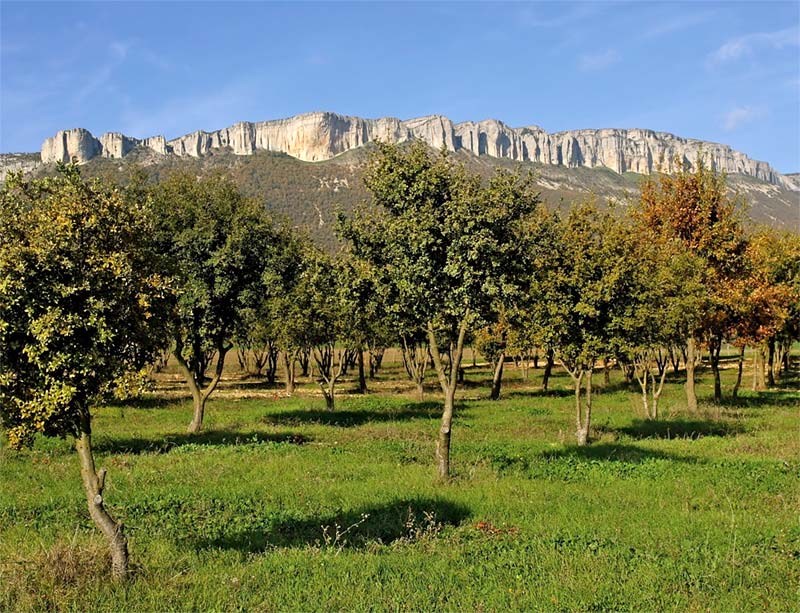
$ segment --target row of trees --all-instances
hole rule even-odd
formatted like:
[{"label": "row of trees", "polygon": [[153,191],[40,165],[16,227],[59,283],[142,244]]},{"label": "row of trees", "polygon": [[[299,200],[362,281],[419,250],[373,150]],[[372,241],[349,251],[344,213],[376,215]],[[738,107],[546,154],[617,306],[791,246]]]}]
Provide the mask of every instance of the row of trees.
[{"label": "row of trees", "polygon": [[687,407],[697,410],[693,375],[700,345],[707,349],[715,379],[715,398],[721,399],[719,360],[723,339],[740,346],[739,379],[745,346],[756,347],[757,388],[771,380],[800,331],[800,242],[796,235],[762,231],[747,236],[722,177],[702,167],[644,181],[640,200],[624,211],[583,201],[563,215],[542,208],[532,177],[500,171],[486,182],[419,143],[406,148],[380,144],[364,175],[372,200],[350,217],[339,216],[338,231],[346,246],[336,257],[319,250],[301,234],[273,220],[223,176],[174,175],[152,186],[137,172],[124,187],[83,179],[75,166],[62,167],[58,177],[40,180],[9,179],[0,194],[0,417],[13,447],[28,444],[36,433],[75,436],[89,513],[110,541],[115,575],[127,573],[127,546],[122,527],[103,506],[104,471],[95,468],[91,444],[91,408],[127,374],[149,366],[169,349],[183,373],[194,403],[189,432],[201,430],[206,403],[220,381],[227,356],[234,350],[273,380],[282,356],[288,394],[294,391],[297,367],[314,369],[328,408],[335,409],[336,386],[348,366],[358,367],[361,391],[366,391],[365,362],[374,370],[387,346],[400,346],[406,371],[422,397],[425,374],[433,368],[444,400],[436,448],[436,468],[441,479],[448,479],[455,400],[466,342],[472,341],[493,364],[492,398],[499,398],[505,358],[513,358],[526,370],[533,355],[545,359],[544,387],[557,359],[575,383],[576,439],[582,446],[590,440],[593,372],[598,364],[619,363],[631,381],[638,380],[646,413],[656,419],[668,363],[686,362]]}]

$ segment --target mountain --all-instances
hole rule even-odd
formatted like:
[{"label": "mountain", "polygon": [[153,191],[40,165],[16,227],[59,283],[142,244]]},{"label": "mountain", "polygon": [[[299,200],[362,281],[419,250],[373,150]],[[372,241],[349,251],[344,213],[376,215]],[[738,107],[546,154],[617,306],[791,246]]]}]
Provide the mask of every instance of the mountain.
[{"label": "mountain", "polygon": [[754,160],[726,145],[678,137],[668,133],[639,129],[590,129],[548,133],[538,126],[512,128],[497,120],[455,123],[443,116],[435,115],[402,121],[395,118],[366,119],[326,112],[316,112],[279,120],[252,123],[244,122],[213,132],[197,131],[169,141],[160,135],[140,140],[117,133],[107,133],[97,138],[83,128],[62,131],[44,141],[41,151],[41,162],[70,161],[74,156],[81,163],[97,157],[122,158],[138,147],[147,148],[161,155],[200,157],[214,150],[229,149],[236,155],[251,155],[257,151],[282,152],[303,161],[317,162],[329,159],[377,140],[396,143],[419,139],[438,149],[443,147],[452,152],[464,150],[474,154],[522,162],[530,162],[569,167],[607,168],[617,173],[631,172],[649,174],[659,169],[672,173],[677,164],[694,163],[701,154],[715,170],[749,176],[789,189],[798,189],[796,183],[777,172],[764,162]]},{"label": "mountain", "polygon": [[145,168],[153,181],[178,167],[198,174],[222,169],[248,194],[261,199],[267,208],[306,229],[321,243],[334,245],[334,210],[348,211],[369,197],[361,181],[362,166],[377,139],[401,142],[420,138],[435,148],[447,147],[460,162],[488,177],[497,166],[533,171],[545,202],[558,207],[590,194],[624,203],[636,197],[642,176],[660,168],[671,170],[675,154],[689,163],[701,152],[716,169],[726,170],[732,190],[739,192],[749,203],[748,216],[757,222],[800,232],[800,175],[782,175],[763,162],[755,161],[727,146],[680,138],[669,134],[643,130],[583,130],[550,134],[536,127],[512,129],[497,121],[455,124],[440,116],[403,121],[392,119],[368,120],[325,113],[314,113],[283,120],[253,124],[243,123],[215,132],[196,132],[167,142],[162,136],[139,140],[113,132],[97,138],[84,129],[62,131],[45,141],[40,154],[0,154],[0,181],[9,170],[19,170],[41,175],[53,173],[55,161],[67,161],[76,156],[87,174],[124,178],[134,164]]}]

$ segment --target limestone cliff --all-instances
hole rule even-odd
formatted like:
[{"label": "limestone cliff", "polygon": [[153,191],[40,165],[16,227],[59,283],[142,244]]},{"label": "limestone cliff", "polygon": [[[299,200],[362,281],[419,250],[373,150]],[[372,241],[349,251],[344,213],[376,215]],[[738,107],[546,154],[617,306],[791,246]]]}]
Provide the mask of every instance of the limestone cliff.
[{"label": "limestone cliff", "polygon": [[228,149],[238,155],[249,155],[259,150],[282,152],[304,161],[322,161],[376,140],[397,143],[419,138],[437,149],[443,146],[450,151],[465,150],[478,155],[569,167],[607,168],[617,173],[632,172],[648,174],[660,169],[670,172],[675,169],[675,161],[694,163],[700,154],[716,170],[745,175],[793,190],[798,190],[797,182],[778,173],[765,162],[754,160],[726,145],[679,137],[671,134],[642,129],[589,129],[550,133],[537,126],[512,128],[497,120],[455,123],[445,117],[436,115],[406,120],[391,118],[367,119],[324,112],[316,112],[279,120],[252,123],[244,122],[213,132],[197,131],[169,141],[160,136],[139,140],[116,133],[106,133],[97,140],[84,128],[59,132],[44,142],[41,153],[42,162],[67,161],[74,157],[81,163],[99,155],[117,158],[122,157],[136,147],[148,148],[159,154],[198,157],[217,149]]}]

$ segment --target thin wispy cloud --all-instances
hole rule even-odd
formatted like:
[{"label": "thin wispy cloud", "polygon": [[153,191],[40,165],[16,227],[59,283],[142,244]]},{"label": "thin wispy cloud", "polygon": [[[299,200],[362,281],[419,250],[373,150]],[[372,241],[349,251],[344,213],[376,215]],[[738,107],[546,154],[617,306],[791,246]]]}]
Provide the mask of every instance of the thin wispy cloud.
[{"label": "thin wispy cloud", "polygon": [[681,15],[671,19],[661,20],[656,24],[642,32],[642,34],[638,37],[642,40],[648,40],[660,37],[665,35],[683,31],[706,23],[714,17],[715,13],[712,11],[705,11],[703,12],[685,15]]},{"label": "thin wispy cloud", "polygon": [[620,54],[614,49],[609,49],[602,52],[585,54],[581,55],[578,60],[578,66],[581,71],[596,71],[603,70],[619,62],[621,58]]},{"label": "thin wispy cloud", "polygon": [[103,63],[84,78],[82,83],[74,90],[73,99],[76,103],[81,103],[90,96],[109,87],[112,83],[118,69],[127,62],[143,62],[162,71],[171,70],[171,65],[159,55],[135,40],[115,40],[108,44],[106,56]]},{"label": "thin wispy cloud", "polygon": [[723,128],[727,131],[732,131],[743,125],[751,122],[758,117],[760,113],[756,110],[750,107],[738,107],[726,112],[723,116]]},{"label": "thin wispy cloud", "polygon": [[757,32],[730,39],[709,55],[707,64],[714,66],[737,60],[751,55],[762,49],[770,49],[775,50],[793,46],[800,46],[800,27],[793,27],[771,32]]},{"label": "thin wispy cloud", "polygon": [[74,102],[79,104],[97,92],[103,89],[111,81],[115,71],[127,59],[129,44],[119,41],[115,41],[109,44],[105,60],[99,67],[89,73],[81,85],[75,89],[73,97]]}]

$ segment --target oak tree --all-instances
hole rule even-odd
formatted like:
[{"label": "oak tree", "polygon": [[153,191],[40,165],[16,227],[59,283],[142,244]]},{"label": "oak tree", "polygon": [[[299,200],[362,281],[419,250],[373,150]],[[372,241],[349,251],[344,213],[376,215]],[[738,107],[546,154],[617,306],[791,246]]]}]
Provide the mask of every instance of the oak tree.
[{"label": "oak tree", "polygon": [[29,181],[12,175],[0,192],[0,418],[13,448],[28,445],[37,434],[74,437],[89,514],[109,542],[114,577],[125,578],[128,572],[128,549],[123,527],[106,509],[106,470],[96,468],[92,445],[92,409],[120,376],[144,367],[161,352],[168,338],[167,323],[171,305],[171,289],[151,240],[153,232],[152,218],[143,203],[124,198],[120,190],[82,178],[76,166],[60,166],[57,177]]}]

